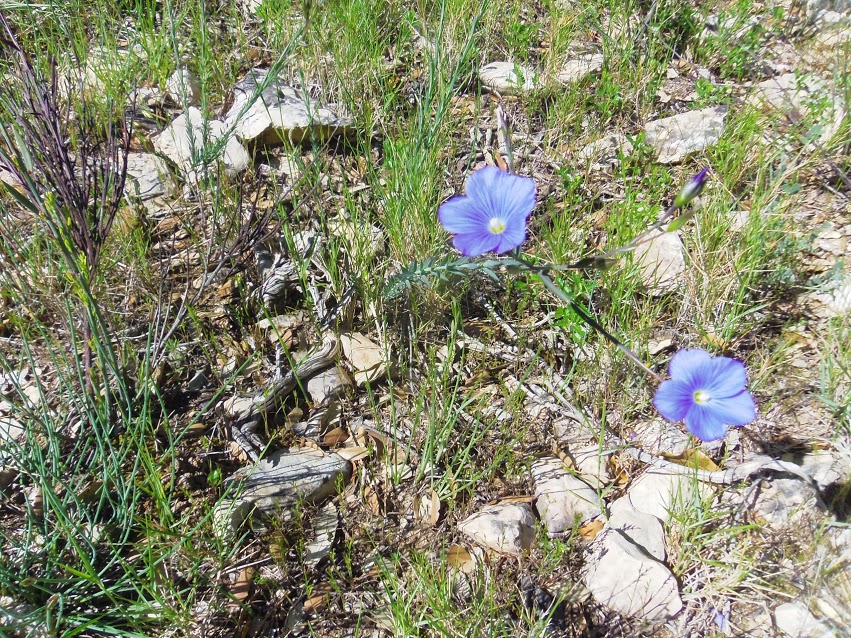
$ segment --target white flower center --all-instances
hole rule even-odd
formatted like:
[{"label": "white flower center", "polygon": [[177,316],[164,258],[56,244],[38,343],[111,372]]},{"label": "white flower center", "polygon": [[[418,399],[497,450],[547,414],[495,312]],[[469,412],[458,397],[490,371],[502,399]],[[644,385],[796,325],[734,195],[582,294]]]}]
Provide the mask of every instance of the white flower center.
[{"label": "white flower center", "polygon": [[710,398],[709,393],[703,390],[699,390],[694,392],[693,397],[694,402],[698,404],[705,404],[709,402]]},{"label": "white flower center", "polygon": [[501,234],[505,231],[506,225],[504,220],[497,217],[495,217],[490,219],[488,226],[489,231],[494,234]]}]

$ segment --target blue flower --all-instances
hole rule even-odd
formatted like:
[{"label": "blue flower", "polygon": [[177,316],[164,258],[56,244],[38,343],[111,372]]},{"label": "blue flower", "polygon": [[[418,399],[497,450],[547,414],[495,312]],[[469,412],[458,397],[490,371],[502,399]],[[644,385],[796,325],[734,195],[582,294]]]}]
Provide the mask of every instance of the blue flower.
[{"label": "blue flower", "polygon": [[654,400],[654,404],[662,416],[671,421],[685,420],[687,430],[703,441],[711,441],[723,438],[729,426],[742,426],[756,419],[756,410],[754,400],[746,388],[747,381],[745,367],[741,362],[727,357],[713,357],[703,350],[692,349],[677,352],[670,362],[669,367],[670,380],[664,381],[657,390]]},{"label": "blue flower", "polygon": [[466,181],[466,196],[456,196],[443,203],[438,210],[439,221],[448,232],[455,234],[453,244],[464,256],[478,256],[488,252],[505,253],[521,245],[526,238],[526,223],[535,205],[535,183],[532,179],[509,174],[496,167],[487,166],[471,174]]},{"label": "blue flower", "polygon": [[681,191],[675,199],[675,206],[682,207],[689,203],[701,193],[708,179],[708,174],[709,168],[707,167],[699,172]]}]

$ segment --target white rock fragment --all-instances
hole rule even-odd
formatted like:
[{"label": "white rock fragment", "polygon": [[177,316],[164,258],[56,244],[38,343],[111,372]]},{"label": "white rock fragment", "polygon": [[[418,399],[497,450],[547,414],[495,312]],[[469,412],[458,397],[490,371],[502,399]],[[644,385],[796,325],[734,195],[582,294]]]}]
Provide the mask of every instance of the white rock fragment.
[{"label": "white rock fragment", "polygon": [[670,520],[670,514],[673,509],[686,506],[704,492],[708,492],[710,488],[696,482],[694,478],[685,474],[669,472],[661,468],[651,467],[629,486],[627,495],[630,505],[638,511],[653,515],[665,524]]},{"label": "white rock fragment", "polygon": [[787,73],[777,77],[758,83],[753,101],[761,102],[789,116],[795,121],[812,114],[822,127],[817,139],[812,141],[823,144],[829,141],[842,125],[846,112],[846,106],[843,97],[834,93],[822,79],[812,76],[798,76],[793,73]]},{"label": "white rock fragment", "polygon": [[310,504],[321,502],[335,493],[338,481],[346,482],[352,473],[351,464],[337,455],[310,448],[278,449],[252,467],[236,472],[228,481],[242,481],[242,488],[236,499],[222,502],[216,509],[215,517],[221,528],[236,530],[253,511],[267,515],[278,513],[287,519],[292,515],[290,511],[300,499]]},{"label": "white rock fragment", "polygon": [[803,469],[818,485],[820,489],[824,490],[837,483],[847,482],[851,473],[851,466],[847,458],[836,456],[828,450],[817,450],[805,455],[801,464]]},{"label": "white rock fragment", "polygon": [[645,451],[655,455],[664,454],[679,456],[685,452],[689,444],[689,437],[675,426],[660,418],[656,418],[651,421],[636,425],[633,442]]},{"label": "white rock fragment", "polygon": [[377,381],[385,375],[386,371],[385,357],[380,347],[365,336],[359,333],[354,333],[350,335],[341,335],[340,343],[344,356],[350,363],[354,371],[355,382],[358,386],[362,386],[369,382]]},{"label": "white rock fragment", "polygon": [[754,512],[773,527],[789,527],[813,522],[819,518],[822,513],[824,506],[815,489],[807,483],[798,479],[788,479],[778,478],[768,482],[764,482],[754,505]]},{"label": "white rock fragment", "polygon": [[304,546],[304,565],[313,567],[329,554],[333,545],[339,523],[339,517],[337,507],[331,502],[324,505],[317,513],[314,519],[313,524],[315,539]]},{"label": "white rock fragment", "polygon": [[794,638],[831,638],[837,635],[821,622],[809,611],[804,603],[796,601],[779,605],[774,611],[775,623],[778,629],[785,634]]},{"label": "white rock fragment", "polygon": [[524,503],[499,503],[484,508],[458,524],[459,531],[481,545],[498,552],[517,555],[529,550],[534,539],[534,519],[529,505]]},{"label": "white rock fragment", "polygon": [[558,80],[564,84],[570,84],[581,80],[590,75],[599,73],[603,67],[604,59],[602,53],[586,53],[565,61],[558,75]]},{"label": "white rock fragment", "polygon": [[612,479],[607,467],[607,456],[601,454],[599,446],[593,446],[572,452],[572,457],[578,470],[582,477],[592,488],[598,488],[609,483]]},{"label": "white rock fragment", "polygon": [[572,529],[577,524],[598,516],[602,513],[602,502],[597,492],[581,480],[567,472],[559,459],[552,457],[539,460],[532,464],[531,473],[535,485],[536,507],[550,534],[556,534]]},{"label": "white rock fragment", "polygon": [[148,153],[129,153],[127,157],[127,175],[124,192],[129,197],[144,200],[171,194],[173,190],[173,186],[168,168],[164,160],[158,156]]},{"label": "white rock fragment", "polygon": [[[243,141],[263,145],[275,145],[287,140],[296,143],[312,139],[318,141],[326,140],[335,135],[349,133],[353,124],[352,119],[340,117],[329,109],[320,105],[303,92],[285,84],[280,78],[268,78],[268,69],[253,69],[233,87],[234,101],[225,118],[226,126],[234,126],[234,133]],[[259,90],[261,95],[254,98]]]},{"label": "white rock fragment", "polygon": [[345,393],[346,389],[352,385],[350,380],[347,374],[336,365],[312,377],[307,383],[307,391],[315,405],[324,405]]},{"label": "white rock fragment", "polygon": [[[200,110],[191,106],[185,113],[177,117],[154,141],[154,147],[157,152],[172,161],[185,175],[192,177],[200,166],[204,149],[219,140],[226,132],[226,125],[216,120],[205,120]],[[237,139],[230,137],[225,143],[220,155],[227,175],[234,176],[247,169],[251,160],[246,150]]]},{"label": "white rock fragment", "polygon": [[201,97],[201,85],[196,75],[187,69],[183,68],[175,71],[168,79],[165,86],[165,95],[174,103],[180,105],[197,105]]},{"label": "white rock fragment", "polygon": [[639,267],[639,273],[644,284],[652,295],[659,296],[677,289],[681,283],[681,277],[686,270],[685,253],[682,242],[677,232],[665,232],[661,230],[657,230],[652,233],[650,240],[641,244],[636,248],[634,258]]},{"label": "white rock fragment", "polygon": [[659,519],[652,515],[637,510],[633,508],[627,497],[623,497],[611,505],[611,515],[608,521],[608,526],[619,531],[628,539],[645,550],[648,554],[660,562],[664,561],[666,556],[664,529]]},{"label": "white rock fragment", "polygon": [[625,157],[631,155],[633,146],[624,134],[613,132],[584,146],[578,154],[578,160],[589,164],[592,170],[610,169],[619,165],[621,156]]},{"label": "white rock fragment", "polygon": [[505,61],[495,61],[485,65],[479,69],[479,78],[484,85],[501,93],[509,95],[519,95],[533,91],[538,87],[536,71],[528,67],[517,63]]},{"label": "white rock fragment", "polygon": [[683,606],[675,577],[666,566],[653,558],[629,540],[618,529],[606,529],[591,545],[592,552],[583,570],[583,579],[586,586],[597,601],[616,612],[654,622],[667,620],[680,612]]},{"label": "white rock fragment", "polygon": [[658,155],[657,161],[663,164],[671,164],[681,162],[692,153],[700,152],[717,143],[723,133],[726,107],[715,107],[685,113],[649,122],[645,125],[645,141],[652,146]]}]

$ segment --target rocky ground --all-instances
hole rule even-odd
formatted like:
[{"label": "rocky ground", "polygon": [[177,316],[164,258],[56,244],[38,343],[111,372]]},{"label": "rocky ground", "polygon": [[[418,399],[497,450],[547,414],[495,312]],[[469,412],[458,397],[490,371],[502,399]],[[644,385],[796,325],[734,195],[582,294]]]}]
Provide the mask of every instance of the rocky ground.
[{"label": "rocky ground", "polygon": [[[632,198],[630,167],[650,166],[688,176],[704,158],[716,158],[718,175],[695,204],[696,231],[660,232],[634,254],[629,300],[669,310],[645,330],[616,326],[645,361],[661,374],[677,348],[698,346],[745,360],[759,405],[758,421],[704,445],[654,413],[651,387],[602,339],[571,340],[559,307],[513,282],[498,288],[480,279],[384,298],[384,283],[421,252],[402,254],[386,220],[405,188],[395,181],[391,122],[366,135],[363,113],[327,98],[318,66],[312,78],[273,64],[261,45],[257,59],[245,59],[220,103],[210,104],[191,63],[158,84],[144,81],[127,95],[135,125],[123,206],[114,233],[124,245],[141,232],[149,273],[114,263],[104,295],[119,341],[138,351],[150,332],[162,342],[144,379],[158,403],[147,443],[164,459],[161,478],[169,497],[140,496],[138,518],[153,517],[166,501],[173,532],[195,548],[166,542],[157,578],[171,583],[143,635],[340,636],[476,635],[627,636],[842,636],[851,628],[851,530],[848,525],[851,466],[851,285],[847,78],[835,62],[851,41],[851,6],[838,0],[751,7],[754,21],[721,7],[696,7],[693,39],[670,60],[642,122],[608,118],[567,144],[541,114],[565,91],[602,84],[612,37],[640,38],[642,21],[655,25],[650,6],[621,17],[601,11],[601,33],[571,43],[557,62],[546,56],[545,37],[525,60],[502,59],[500,46],[489,47],[447,103],[453,147],[443,153],[438,202],[459,191],[465,174],[487,164],[505,167],[507,146],[496,123],[497,106],[509,114],[518,171],[536,179],[540,206],[530,228],[530,250],[555,260],[558,250],[544,241],[553,212],[570,205],[572,188],[595,205],[594,220],[582,221],[578,257],[625,242],[606,221],[607,207]],[[0,629],[27,618],[17,635],[50,635],[52,605],[37,561],[25,566],[34,519],[44,518],[53,492],[15,460],[14,450],[39,448],[30,420],[41,409],[56,415],[66,455],[84,433],[62,404],[63,373],[44,336],[28,334],[13,319],[34,311],[5,277],[0,432],[4,440],[0,510],[7,541],[1,568],[13,575],[30,568],[34,583],[0,589]],[[744,78],[721,77],[711,57],[693,53],[714,38],[746,42],[757,24],[763,31]],[[386,60],[408,90],[421,91],[437,44],[425,29],[405,45],[410,55]],[[105,92],[103,68],[114,56],[93,49],[70,91]],[[744,303],[736,299],[743,263],[760,251],[784,253],[783,268],[749,274]],[[51,291],[23,266],[18,272],[49,308],[37,317],[58,334],[64,329],[48,318]],[[245,29],[263,31],[263,2],[242,7]],[[755,190],[724,199],[733,175],[750,174]],[[589,308],[609,313],[605,279],[588,294]],[[746,110],[761,129],[758,137],[732,138]],[[31,232],[39,223],[9,204],[5,220]],[[570,2],[535,5],[533,21],[573,9]],[[214,203],[237,184],[239,201],[219,210]],[[765,173],[790,177],[773,182],[752,167],[770,157]],[[18,173],[8,170],[3,181],[24,192]],[[753,146],[728,149],[729,139],[749,139]],[[759,234],[781,221],[782,236]],[[404,245],[420,239],[413,221]],[[141,540],[125,558],[130,563],[146,544]],[[146,57],[130,45],[120,55]],[[32,358],[16,356],[27,343]]]}]

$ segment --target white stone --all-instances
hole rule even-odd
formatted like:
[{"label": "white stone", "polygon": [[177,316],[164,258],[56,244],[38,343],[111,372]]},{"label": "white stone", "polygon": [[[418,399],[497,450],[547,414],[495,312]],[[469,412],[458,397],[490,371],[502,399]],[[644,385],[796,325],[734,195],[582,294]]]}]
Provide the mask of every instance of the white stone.
[{"label": "white stone", "polygon": [[351,387],[351,382],[347,374],[336,365],[310,378],[307,383],[307,391],[314,403],[318,405],[323,405],[345,393],[347,387]]},{"label": "white stone", "polygon": [[484,508],[458,524],[458,530],[481,545],[498,552],[517,555],[529,550],[534,539],[534,519],[529,505],[524,503],[499,503]]},{"label": "white stone", "polygon": [[567,472],[559,459],[552,457],[538,460],[533,463],[531,470],[533,481],[535,485],[536,507],[550,534],[554,534],[573,529],[577,524],[598,516],[602,513],[602,502],[597,492],[578,478]]},{"label": "white stone", "polygon": [[237,472],[228,482],[240,481],[242,488],[235,500],[222,502],[216,509],[216,519],[222,527],[236,530],[253,511],[267,515],[279,513],[286,519],[291,517],[291,509],[301,500],[311,504],[320,502],[336,493],[338,481],[346,482],[351,474],[352,468],[350,463],[334,453],[327,453],[311,448],[294,448],[275,451],[252,467]]},{"label": "white stone", "polygon": [[[191,176],[199,168],[200,158],[205,147],[205,119],[200,110],[191,106],[185,113],[177,117],[154,141],[154,147],[156,151],[170,160],[186,175]],[[237,139],[229,137],[220,153],[226,174],[233,176],[247,169],[251,160],[246,150]],[[222,122],[215,120],[207,120],[207,146],[218,141],[226,132],[226,127]]]},{"label": "white stone", "polygon": [[697,495],[706,488],[696,482],[694,478],[686,474],[673,473],[660,468],[652,467],[632,483],[628,490],[627,496],[632,507],[638,511],[653,515],[665,524],[670,520],[670,513],[673,509],[689,505]]},{"label": "white stone", "polygon": [[0,444],[4,443],[17,441],[24,432],[24,427],[17,419],[11,416],[0,416]]},{"label": "white stone", "polygon": [[683,606],[675,577],[667,567],[653,558],[629,540],[618,529],[606,529],[592,544],[592,553],[583,569],[583,580],[594,598],[603,605],[619,613],[640,618],[652,622],[659,622],[671,618],[680,612]]},{"label": "white stone", "polygon": [[385,359],[380,347],[365,336],[359,333],[353,333],[352,335],[340,335],[340,344],[344,355],[354,370],[355,381],[358,386],[362,386],[369,382],[373,382],[383,377],[386,372]]},{"label": "white stone", "polygon": [[[801,464],[803,469],[818,485],[823,491],[838,482],[847,482],[851,475],[851,467],[847,459],[835,456],[828,450],[817,450],[805,455]],[[851,281],[848,286],[851,287]]]},{"label": "white stone", "polygon": [[685,253],[682,242],[677,232],[666,232],[662,230],[656,230],[651,235],[651,239],[639,245],[636,249],[634,258],[639,267],[639,272],[642,280],[650,293],[657,296],[677,289],[681,283],[681,277],[686,270]]},{"label": "white stone", "polygon": [[596,170],[617,165],[619,161],[619,156],[628,156],[632,153],[633,147],[626,136],[620,133],[613,132],[584,146],[577,156],[579,161],[591,164],[591,168]]},{"label": "white stone", "polygon": [[565,84],[570,84],[578,81],[592,74],[595,74],[602,70],[604,61],[602,53],[590,53],[577,56],[578,57],[566,60],[558,75],[558,80]]},{"label": "white stone", "polygon": [[173,190],[173,186],[168,168],[164,160],[158,156],[148,153],[129,153],[127,157],[127,175],[124,192],[129,197],[145,200],[170,194]]},{"label": "white stone", "polygon": [[658,155],[657,161],[663,164],[671,164],[680,162],[693,153],[700,152],[717,143],[723,133],[726,109],[722,107],[715,107],[685,113],[649,122],[645,125],[645,141],[652,146]]},{"label": "white stone", "polygon": [[584,480],[593,488],[598,488],[610,482],[612,478],[607,468],[607,456],[602,455],[599,446],[593,446],[591,447],[575,451],[571,455],[579,472]]},{"label": "white stone", "polygon": [[761,101],[771,107],[798,119],[810,115],[812,110],[817,109],[817,121],[823,128],[816,141],[823,144],[830,140],[842,125],[845,115],[845,103],[842,97],[832,92],[831,88],[821,79],[813,76],[798,76],[793,73],[785,74],[759,83],[756,88],[755,101]]},{"label": "white stone", "polygon": [[674,425],[660,418],[656,418],[651,421],[636,425],[633,443],[645,451],[654,455],[667,454],[673,456],[679,456],[685,452],[689,444],[689,437]]},{"label": "white stone", "polygon": [[794,638],[828,638],[837,635],[821,622],[808,610],[806,605],[801,602],[795,601],[779,605],[774,611],[775,623],[778,629],[785,634]]},{"label": "white stone", "polygon": [[824,507],[817,493],[813,487],[799,479],[789,479],[778,478],[762,483],[760,491],[754,506],[754,512],[771,526],[780,528],[799,525],[813,522],[820,517]]},{"label": "white stone", "polygon": [[[628,539],[645,550],[648,554],[657,560],[663,563],[666,554],[664,530],[660,520],[654,516],[637,510],[633,508],[627,497],[623,497],[611,505],[611,515],[608,521],[608,527],[618,530]],[[615,505],[622,502],[624,505]]]},{"label": "white stone", "polygon": [[517,63],[505,61],[495,61],[485,65],[479,69],[479,78],[484,85],[501,93],[512,95],[518,95],[531,92],[537,88],[537,74],[535,70]]},{"label": "white stone", "polygon": [[189,70],[184,68],[176,71],[170,76],[166,82],[165,91],[166,96],[174,103],[180,105],[197,105],[201,97],[201,87],[198,78]]},{"label": "white stone", "polygon": [[286,85],[278,78],[268,80],[267,86],[256,96],[261,86],[267,81],[268,69],[253,69],[233,87],[234,101],[225,118],[226,125],[234,127],[235,134],[244,141],[264,145],[274,145],[286,140],[296,143],[311,139],[318,141],[326,140],[336,134],[347,134],[353,125],[352,119],[340,117],[329,109],[317,103],[303,92]]}]

